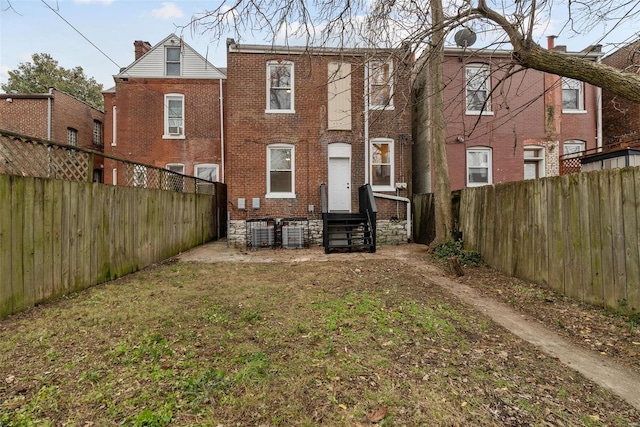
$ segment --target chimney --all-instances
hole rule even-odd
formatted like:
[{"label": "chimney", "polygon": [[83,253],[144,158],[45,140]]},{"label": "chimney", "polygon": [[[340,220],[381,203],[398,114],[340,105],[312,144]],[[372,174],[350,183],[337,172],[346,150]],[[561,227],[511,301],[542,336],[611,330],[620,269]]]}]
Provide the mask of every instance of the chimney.
[{"label": "chimney", "polygon": [[554,42],[556,37],[557,39],[557,36],[553,35],[549,36],[547,36],[547,49],[549,50],[553,50],[554,48]]},{"label": "chimney", "polygon": [[150,50],[152,46],[151,46],[149,42],[145,41],[136,40],[134,42],[135,56],[135,60],[137,60]]}]

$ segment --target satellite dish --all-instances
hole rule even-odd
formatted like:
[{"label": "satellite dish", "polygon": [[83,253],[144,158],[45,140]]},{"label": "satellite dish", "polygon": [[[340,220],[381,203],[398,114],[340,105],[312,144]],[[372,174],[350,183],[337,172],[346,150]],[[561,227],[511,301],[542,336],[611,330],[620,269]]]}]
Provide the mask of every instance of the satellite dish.
[{"label": "satellite dish", "polygon": [[464,48],[472,46],[476,40],[476,34],[471,29],[467,28],[463,28],[455,34],[454,39],[458,47],[462,47]]}]

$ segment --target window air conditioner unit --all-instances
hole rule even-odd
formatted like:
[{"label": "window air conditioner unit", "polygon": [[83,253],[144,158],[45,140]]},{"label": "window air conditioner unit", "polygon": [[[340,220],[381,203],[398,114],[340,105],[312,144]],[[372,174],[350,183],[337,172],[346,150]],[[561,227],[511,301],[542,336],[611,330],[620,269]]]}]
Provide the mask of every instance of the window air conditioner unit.
[{"label": "window air conditioner unit", "polygon": [[304,227],[300,226],[282,226],[282,243],[283,247],[288,248],[303,248],[304,244]]},{"label": "window air conditioner unit", "polygon": [[265,247],[272,247],[274,244],[274,227],[252,227],[251,230],[251,241],[252,247],[256,248]]},{"label": "window air conditioner unit", "polygon": [[172,135],[182,135],[182,127],[178,126],[179,127],[174,126],[170,126],[169,129],[169,134]]}]

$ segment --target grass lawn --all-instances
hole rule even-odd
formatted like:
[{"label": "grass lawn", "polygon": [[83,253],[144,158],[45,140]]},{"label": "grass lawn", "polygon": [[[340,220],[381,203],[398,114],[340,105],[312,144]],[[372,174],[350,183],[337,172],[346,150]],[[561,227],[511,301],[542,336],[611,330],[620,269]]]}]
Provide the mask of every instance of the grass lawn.
[{"label": "grass lawn", "polygon": [[227,264],[165,263],[0,321],[0,426],[167,426],[372,426],[639,426],[640,414],[624,402],[500,328],[478,312],[461,304],[418,272],[397,260],[380,263],[352,262]]}]

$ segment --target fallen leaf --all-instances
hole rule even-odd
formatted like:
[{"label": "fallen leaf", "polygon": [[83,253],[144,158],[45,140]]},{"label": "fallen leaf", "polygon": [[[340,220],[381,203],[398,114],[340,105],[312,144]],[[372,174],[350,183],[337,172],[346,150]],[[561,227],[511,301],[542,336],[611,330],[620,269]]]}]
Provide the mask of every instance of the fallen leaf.
[{"label": "fallen leaf", "polygon": [[375,410],[367,414],[367,420],[371,423],[377,423],[384,419],[387,415],[388,409],[386,406],[380,406]]}]

